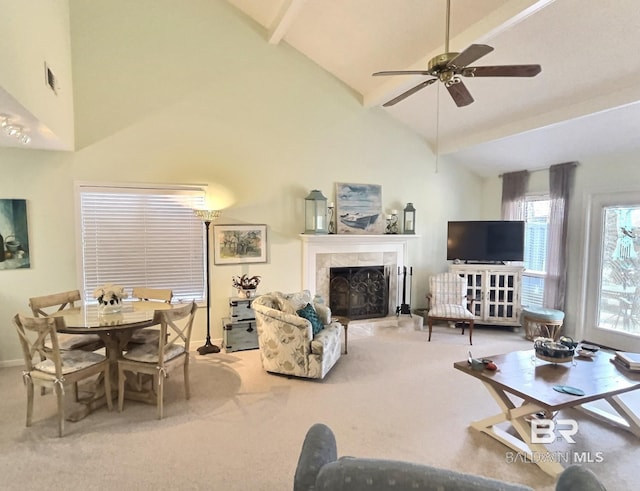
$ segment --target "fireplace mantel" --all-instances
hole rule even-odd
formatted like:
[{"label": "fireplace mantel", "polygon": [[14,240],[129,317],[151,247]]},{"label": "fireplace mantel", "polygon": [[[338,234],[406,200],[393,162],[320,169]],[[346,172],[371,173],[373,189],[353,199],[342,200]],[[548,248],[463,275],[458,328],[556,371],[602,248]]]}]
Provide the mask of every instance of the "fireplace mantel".
[{"label": "fireplace mantel", "polygon": [[366,234],[355,235],[341,234],[300,234],[300,238],[303,243],[324,244],[355,244],[360,243],[364,244],[379,243],[406,243],[408,240],[421,237],[420,235],[408,234],[380,234],[376,235]]},{"label": "fireplace mantel", "polygon": [[[326,277],[327,264],[319,264],[319,258],[325,258],[329,255],[336,258],[344,258],[351,254],[359,264],[349,264],[354,266],[361,265],[363,260],[369,255],[376,256],[393,254],[393,264],[399,268],[405,266],[405,259],[407,255],[409,241],[419,238],[419,235],[390,234],[380,235],[354,235],[332,234],[322,235],[300,234],[300,239],[302,243],[302,288],[307,289],[314,293],[318,293],[326,297],[328,293],[327,286],[328,282]],[[396,282],[394,274],[391,287],[395,288]],[[381,260],[376,264],[384,264]],[[325,271],[319,276],[319,271]],[[391,298],[395,297],[392,293]]]}]

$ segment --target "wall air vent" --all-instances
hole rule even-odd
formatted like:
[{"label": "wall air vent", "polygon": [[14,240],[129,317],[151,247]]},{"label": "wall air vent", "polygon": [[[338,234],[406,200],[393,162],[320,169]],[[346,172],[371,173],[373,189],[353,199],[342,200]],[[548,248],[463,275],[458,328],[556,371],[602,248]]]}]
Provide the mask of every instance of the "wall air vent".
[{"label": "wall air vent", "polygon": [[45,83],[57,96],[57,92],[59,87],[57,78],[54,73],[45,61],[44,65],[45,71]]}]

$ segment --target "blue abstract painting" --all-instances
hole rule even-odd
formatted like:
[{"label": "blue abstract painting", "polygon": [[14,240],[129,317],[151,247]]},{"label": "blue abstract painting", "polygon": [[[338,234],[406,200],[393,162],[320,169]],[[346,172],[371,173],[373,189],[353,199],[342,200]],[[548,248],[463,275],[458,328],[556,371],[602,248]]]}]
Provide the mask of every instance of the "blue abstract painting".
[{"label": "blue abstract painting", "polygon": [[20,199],[0,199],[0,270],[11,269],[30,268],[29,239],[28,234],[27,213],[26,200]]}]

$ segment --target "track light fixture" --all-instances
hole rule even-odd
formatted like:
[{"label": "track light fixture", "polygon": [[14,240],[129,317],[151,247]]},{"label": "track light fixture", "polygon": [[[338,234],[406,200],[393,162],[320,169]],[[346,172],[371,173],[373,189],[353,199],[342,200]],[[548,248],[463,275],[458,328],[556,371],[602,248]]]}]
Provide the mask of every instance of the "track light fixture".
[{"label": "track light fixture", "polygon": [[4,131],[7,136],[13,137],[17,139],[22,143],[26,145],[31,142],[31,138],[27,132],[26,134],[24,127],[18,124],[13,124],[10,119],[8,115],[0,114],[0,126]]}]

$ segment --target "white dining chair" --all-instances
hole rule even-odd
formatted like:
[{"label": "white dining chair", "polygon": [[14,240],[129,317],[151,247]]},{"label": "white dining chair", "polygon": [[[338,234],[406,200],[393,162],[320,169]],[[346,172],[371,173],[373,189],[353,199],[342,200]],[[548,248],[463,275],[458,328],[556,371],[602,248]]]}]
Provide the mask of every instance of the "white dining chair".
[{"label": "white dining chair", "polygon": [[[46,317],[54,313],[67,309],[76,308],[76,303],[81,302],[81,297],[79,289],[41,296],[33,297],[29,298],[29,305],[34,317]],[[95,351],[105,346],[97,334],[66,334],[58,333],[59,348],[62,350],[71,350],[80,349],[88,351]]]},{"label": "white dining chair", "polygon": [[18,314],[12,319],[18,334],[24,357],[25,369],[23,373],[23,380],[27,389],[27,400],[26,427],[31,426],[33,414],[34,392],[34,386],[53,389],[57,398],[58,432],[60,438],[64,433],[65,409],[65,387],[70,386],[77,386],[78,382],[97,375],[102,375],[104,379],[104,385],[106,400],[110,411],[112,407],[109,361],[105,356],[93,352],[80,350],[61,350],[56,330],[60,323],[64,322],[64,318],[44,317],[28,317]]},{"label": "white dining chair", "polygon": [[153,386],[156,393],[157,417],[162,420],[163,414],[164,382],[170,371],[183,366],[184,375],[185,395],[186,399],[190,399],[189,372],[189,349],[192,329],[195,316],[198,307],[194,301],[189,304],[155,312],[155,319],[160,325],[160,334],[156,343],[150,342],[135,346],[124,353],[118,363],[118,403],[119,411],[123,411],[125,393],[126,371],[136,375],[144,374],[153,376]]}]

